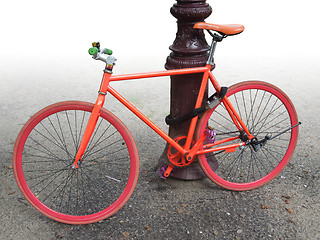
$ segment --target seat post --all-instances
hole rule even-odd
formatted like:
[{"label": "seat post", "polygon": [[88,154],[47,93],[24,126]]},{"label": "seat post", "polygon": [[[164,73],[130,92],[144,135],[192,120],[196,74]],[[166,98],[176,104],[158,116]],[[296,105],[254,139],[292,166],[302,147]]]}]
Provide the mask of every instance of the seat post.
[{"label": "seat post", "polygon": [[217,42],[215,38],[213,37],[211,46],[209,55],[207,63],[208,64],[212,66],[214,66],[214,53],[216,48]]}]

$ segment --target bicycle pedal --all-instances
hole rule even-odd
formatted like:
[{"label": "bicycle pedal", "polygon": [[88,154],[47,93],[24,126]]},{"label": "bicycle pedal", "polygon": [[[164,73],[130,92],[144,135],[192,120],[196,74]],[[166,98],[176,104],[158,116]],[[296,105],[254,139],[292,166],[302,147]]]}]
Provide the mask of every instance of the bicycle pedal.
[{"label": "bicycle pedal", "polygon": [[158,174],[159,172],[159,177],[163,179],[164,179],[168,178],[164,176],[166,175],[164,175],[168,167],[166,164],[164,164],[160,166],[159,170]]},{"label": "bicycle pedal", "polygon": [[168,177],[169,177],[170,174],[174,167],[174,165],[172,164],[168,164],[170,165],[166,166],[166,169],[164,173],[163,172],[163,176],[160,176],[161,178],[166,179]]},{"label": "bicycle pedal", "polygon": [[216,139],[216,133],[212,127],[208,126],[208,127],[205,133],[206,135],[206,140],[204,140],[208,143],[214,143]]}]

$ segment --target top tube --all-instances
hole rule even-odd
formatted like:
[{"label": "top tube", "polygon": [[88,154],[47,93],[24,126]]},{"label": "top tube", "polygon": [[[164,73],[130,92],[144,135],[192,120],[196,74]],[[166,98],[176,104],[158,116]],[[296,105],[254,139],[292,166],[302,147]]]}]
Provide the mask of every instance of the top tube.
[{"label": "top tube", "polygon": [[166,76],[179,75],[188,74],[199,73],[203,73],[207,71],[210,71],[210,66],[205,66],[207,67],[186,68],[184,69],[180,69],[161,71],[145,73],[131,74],[130,74],[114,76],[111,76],[110,81],[115,81],[130,80],[146,78],[159,77]]}]

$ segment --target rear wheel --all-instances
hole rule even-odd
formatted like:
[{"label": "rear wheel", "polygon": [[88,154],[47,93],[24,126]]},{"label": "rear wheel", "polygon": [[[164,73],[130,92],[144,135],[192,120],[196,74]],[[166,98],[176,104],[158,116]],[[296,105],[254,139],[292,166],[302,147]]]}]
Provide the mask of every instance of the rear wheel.
[{"label": "rear wheel", "polygon": [[[219,185],[227,189],[240,191],[249,190],[260,187],[270,181],[278,175],[288,163],[294,151],[298,137],[298,126],[269,141],[259,149],[250,144],[238,149],[234,152],[228,152],[223,151],[200,155],[198,156],[199,164],[210,179]],[[230,87],[226,95],[233,106],[249,130],[252,135],[256,137],[258,141],[263,139],[267,136],[274,136],[298,123],[297,115],[294,106],[288,97],[278,88],[268,83],[256,81],[249,81],[236,84]],[[207,110],[201,118],[196,132],[197,138],[211,126],[216,135],[216,141],[230,137],[240,136],[240,132],[233,122],[222,102],[216,108]],[[208,163],[208,159],[216,161],[215,168],[211,167]],[[226,144],[242,142],[244,138],[242,136],[242,140],[238,139]]]},{"label": "rear wheel", "polygon": [[93,108],[93,104],[82,102],[71,101],[53,104],[39,111],[25,124],[17,138],[14,150],[13,159],[15,177],[19,187],[26,199],[39,211],[45,215],[57,221],[70,224],[84,224],[96,222],[110,216],[120,209],[130,197],[137,183],[139,167],[139,159],[136,145],[129,131],[118,118],[108,111],[102,108],[95,130],[79,165],[79,169],[73,169],[72,166],[87,123]]}]

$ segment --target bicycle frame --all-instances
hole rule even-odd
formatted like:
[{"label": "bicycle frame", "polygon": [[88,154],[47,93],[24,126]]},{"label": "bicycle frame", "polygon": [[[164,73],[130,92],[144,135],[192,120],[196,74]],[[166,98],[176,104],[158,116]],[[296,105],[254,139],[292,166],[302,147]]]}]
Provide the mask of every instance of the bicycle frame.
[{"label": "bicycle frame", "polygon": [[[203,141],[205,140],[205,133],[202,134],[192,148],[190,149],[199,116],[192,118],[187,137],[186,142],[184,147],[181,146],[170,137],[162,130],[141,112],[120,94],[110,86],[110,82],[117,81],[123,81],[166,76],[181,75],[199,73],[203,73],[203,76],[199,92],[196,103],[195,108],[200,108],[202,103],[206,87],[209,79],[217,92],[219,93],[221,88],[211,71],[212,65],[208,64],[204,67],[188,68],[154,72],[122,75],[112,76],[112,71],[105,71],[101,83],[99,90],[99,94],[89,120],[73,165],[73,168],[78,168],[78,163],[85,151],[88,143],[95,128],[99,115],[100,110],[103,106],[105,101],[105,97],[108,92],[112,95],[145,123],[166,141],[171,145],[183,156],[189,161],[193,159],[195,155],[224,150],[227,151],[235,151],[237,147],[245,145],[247,143],[243,142],[235,144],[226,145],[218,147],[213,147],[223,143],[230,142],[240,137],[235,137],[222,140],[212,144],[203,145]],[[249,139],[252,139],[253,137],[226,96],[220,101],[223,103],[234,123],[240,131],[245,131]],[[202,146],[205,149],[199,150]]]}]

